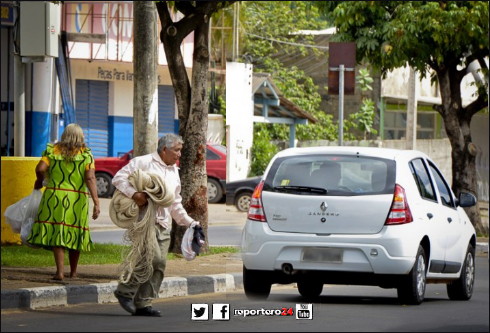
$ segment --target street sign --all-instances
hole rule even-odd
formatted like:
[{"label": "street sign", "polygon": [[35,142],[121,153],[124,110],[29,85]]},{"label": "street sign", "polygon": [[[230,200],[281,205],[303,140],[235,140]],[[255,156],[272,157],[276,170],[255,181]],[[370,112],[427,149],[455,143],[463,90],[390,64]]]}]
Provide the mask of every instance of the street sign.
[{"label": "street sign", "polygon": [[344,75],[344,94],[351,95],[355,94],[355,72],[354,70],[356,62],[356,44],[353,42],[329,42],[329,54],[328,91],[329,95],[339,95],[339,71],[340,65],[344,65],[345,72]]}]

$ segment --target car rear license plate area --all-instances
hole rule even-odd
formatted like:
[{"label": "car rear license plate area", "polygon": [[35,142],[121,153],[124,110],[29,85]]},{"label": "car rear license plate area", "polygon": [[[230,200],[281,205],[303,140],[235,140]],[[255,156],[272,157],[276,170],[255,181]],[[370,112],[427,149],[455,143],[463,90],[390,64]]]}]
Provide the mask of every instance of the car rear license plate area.
[{"label": "car rear license plate area", "polygon": [[335,263],[342,263],[343,255],[343,250],[336,248],[322,248],[316,247],[318,248],[309,248],[303,249],[302,254],[302,261],[309,262],[314,262]]}]

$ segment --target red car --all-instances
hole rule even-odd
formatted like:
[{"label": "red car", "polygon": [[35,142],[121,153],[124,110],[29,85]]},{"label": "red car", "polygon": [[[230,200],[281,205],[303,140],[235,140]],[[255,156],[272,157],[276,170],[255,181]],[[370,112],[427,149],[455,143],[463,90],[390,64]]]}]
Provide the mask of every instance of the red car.
[{"label": "red car", "polygon": [[[221,201],[225,192],[226,170],[226,147],[218,144],[207,143],[207,158],[206,162],[207,176],[207,188],[208,202],[213,203]],[[115,157],[95,158],[95,165],[98,196],[105,198],[112,196],[115,188],[112,184],[112,178],[120,169],[128,163],[133,156],[133,149],[120,157]]]}]

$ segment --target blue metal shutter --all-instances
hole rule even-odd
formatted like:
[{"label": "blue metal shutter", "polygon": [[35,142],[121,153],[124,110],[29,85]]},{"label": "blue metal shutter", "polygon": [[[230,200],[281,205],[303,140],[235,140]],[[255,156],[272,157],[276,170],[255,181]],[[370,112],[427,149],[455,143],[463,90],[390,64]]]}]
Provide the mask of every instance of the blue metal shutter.
[{"label": "blue metal shutter", "polygon": [[76,116],[77,122],[83,129],[87,146],[92,150],[94,157],[108,157],[108,105],[109,83],[104,81],[80,80],[76,80]]},{"label": "blue metal shutter", "polygon": [[159,85],[158,88],[158,127],[159,137],[166,133],[174,133],[175,105],[175,96],[173,86]]}]

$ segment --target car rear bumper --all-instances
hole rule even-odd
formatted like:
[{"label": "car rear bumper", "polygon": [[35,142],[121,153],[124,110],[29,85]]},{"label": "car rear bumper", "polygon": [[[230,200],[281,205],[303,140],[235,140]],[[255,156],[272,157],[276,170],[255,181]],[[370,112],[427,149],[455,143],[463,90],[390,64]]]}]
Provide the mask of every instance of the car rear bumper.
[{"label": "car rear bumper", "polygon": [[[269,271],[274,270],[282,270],[285,264],[291,265],[293,270],[310,271],[329,271],[383,274],[408,274],[412,268],[415,260],[416,251],[420,240],[400,240],[398,229],[395,235],[389,228],[384,228],[381,233],[366,235],[324,235],[275,232],[270,229],[267,223],[247,221],[242,234],[242,258],[244,266],[248,269]],[[327,254],[327,260],[318,257],[313,260],[305,255],[305,251],[322,252]],[[328,253],[340,253],[340,258],[330,258]]]}]

